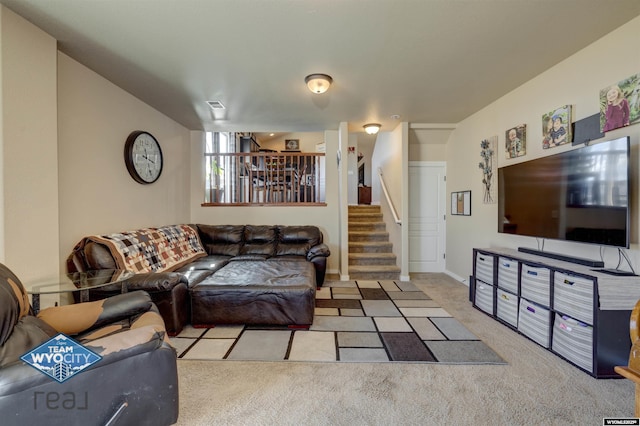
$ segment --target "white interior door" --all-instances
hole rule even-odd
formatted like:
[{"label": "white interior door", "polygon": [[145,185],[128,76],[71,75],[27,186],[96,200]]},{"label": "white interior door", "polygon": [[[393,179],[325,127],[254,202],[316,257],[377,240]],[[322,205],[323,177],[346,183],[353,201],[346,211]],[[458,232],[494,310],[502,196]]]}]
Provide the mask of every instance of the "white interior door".
[{"label": "white interior door", "polygon": [[409,167],[409,272],[443,272],[445,268],[445,244],[446,184],[445,180],[446,172],[446,162],[410,162]]}]

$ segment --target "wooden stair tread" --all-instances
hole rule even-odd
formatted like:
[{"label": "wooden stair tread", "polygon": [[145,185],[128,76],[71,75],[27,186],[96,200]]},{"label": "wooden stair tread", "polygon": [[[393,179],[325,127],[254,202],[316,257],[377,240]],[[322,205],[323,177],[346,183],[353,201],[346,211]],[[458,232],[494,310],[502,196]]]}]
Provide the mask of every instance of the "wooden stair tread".
[{"label": "wooden stair tread", "polygon": [[385,271],[396,272],[400,272],[400,268],[395,265],[349,265],[349,272],[381,272]]}]

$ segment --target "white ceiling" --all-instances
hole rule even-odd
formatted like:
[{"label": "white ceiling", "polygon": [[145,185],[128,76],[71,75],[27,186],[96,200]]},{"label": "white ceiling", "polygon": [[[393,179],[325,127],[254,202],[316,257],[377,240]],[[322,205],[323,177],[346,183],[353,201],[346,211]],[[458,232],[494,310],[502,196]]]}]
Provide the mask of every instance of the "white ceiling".
[{"label": "white ceiling", "polygon": [[[640,0],[183,0],[0,0],[3,4],[58,39],[60,50],[190,129],[266,132],[317,131],[337,129],[339,122],[348,122],[351,131],[359,131],[365,122],[382,122],[384,131],[393,129],[398,121],[390,116],[400,114],[400,121],[423,123],[456,123],[545,70],[640,14]],[[303,78],[310,73],[329,73],[335,81],[330,90],[321,96],[307,91]],[[209,100],[220,100],[227,108],[214,113],[205,102]]]}]

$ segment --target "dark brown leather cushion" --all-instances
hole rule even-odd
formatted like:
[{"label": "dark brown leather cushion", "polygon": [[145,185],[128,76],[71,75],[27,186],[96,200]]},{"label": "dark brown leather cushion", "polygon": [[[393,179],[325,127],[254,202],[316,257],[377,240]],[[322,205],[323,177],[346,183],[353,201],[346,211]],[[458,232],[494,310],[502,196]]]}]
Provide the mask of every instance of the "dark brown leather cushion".
[{"label": "dark brown leather cushion", "polygon": [[244,245],[241,250],[241,254],[263,255],[269,257],[275,255],[275,246],[277,235],[275,226],[260,226],[246,225],[244,231]]},{"label": "dark brown leather cushion", "polygon": [[109,269],[117,269],[116,263],[108,248],[101,244],[93,242],[90,242],[86,244],[84,251],[86,262],[90,270]]},{"label": "dark brown leather cushion", "polygon": [[217,255],[208,255],[210,256],[203,257],[191,262],[176,270],[173,272],[179,272],[183,273],[188,271],[199,270],[208,271],[212,273],[216,271],[229,262],[229,260],[234,258],[229,256]]},{"label": "dark brown leather cushion", "polygon": [[242,225],[197,225],[202,244],[209,255],[218,255],[235,256],[239,254],[243,239],[243,232],[245,227]]},{"label": "dark brown leather cushion", "polygon": [[313,226],[283,226],[278,228],[278,242],[276,252],[276,256],[286,256],[290,255],[301,256],[306,256],[310,248],[322,242],[322,235],[317,227]]}]

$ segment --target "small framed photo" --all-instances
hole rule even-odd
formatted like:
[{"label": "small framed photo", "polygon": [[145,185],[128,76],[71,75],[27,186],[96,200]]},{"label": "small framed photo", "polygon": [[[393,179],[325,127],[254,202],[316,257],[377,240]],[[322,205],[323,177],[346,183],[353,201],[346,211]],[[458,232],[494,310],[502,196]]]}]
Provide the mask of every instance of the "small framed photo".
[{"label": "small framed photo", "polygon": [[640,120],[640,73],[638,73],[600,90],[600,130],[602,133],[633,124]]},{"label": "small framed photo", "polygon": [[571,113],[572,105],[565,105],[547,113],[542,116],[542,126],[543,142],[542,140],[543,149],[547,149],[571,142],[572,138]]},{"label": "small framed photo", "polygon": [[451,215],[458,215],[471,216],[471,190],[465,191],[451,192]]},{"label": "small framed photo", "polygon": [[300,150],[299,139],[286,139],[285,142],[285,150],[290,151],[298,151]]},{"label": "small framed photo", "polygon": [[505,144],[506,158],[514,158],[526,155],[526,124],[520,124],[522,125],[515,126],[505,131]]}]

